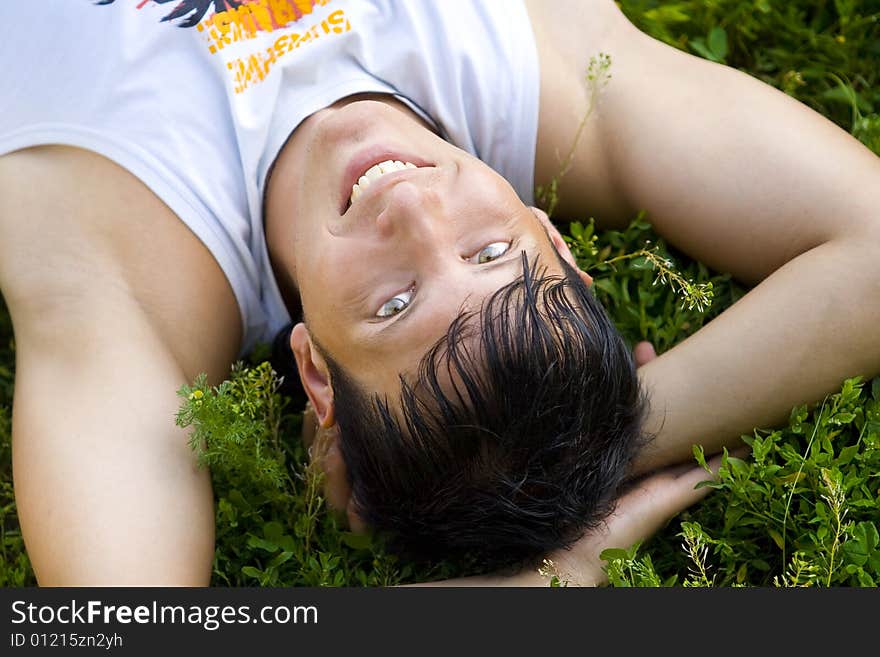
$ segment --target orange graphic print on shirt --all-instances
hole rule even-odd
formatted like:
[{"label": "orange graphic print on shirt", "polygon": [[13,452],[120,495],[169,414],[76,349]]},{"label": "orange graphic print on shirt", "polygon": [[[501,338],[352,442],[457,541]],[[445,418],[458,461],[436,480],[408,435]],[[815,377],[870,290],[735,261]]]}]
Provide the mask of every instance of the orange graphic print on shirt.
[{"label": "orange graphic print on shirt", "polygon": [[[270,44],[228,61],[226,65],[233,79],[235,94],[239,93],[264,80],[279,59],[298,49],[326,36],[347,32],[352,28],[343,10],[336,10],[319,20],[317,16],[299,31],[292,31],[294,26],[298,28],[301,20],[314,14],[315,10],[331,4],[332,0],[138,0],[136,10],[146,5],[176,3],[161,20],[171,22],[178,27],[195,28],[205,36],[209,52],[213,55],[234,44],[245,43],[267,33],[282,31]],[[96,0],[98,5],[114,4],[117,0]]]}]

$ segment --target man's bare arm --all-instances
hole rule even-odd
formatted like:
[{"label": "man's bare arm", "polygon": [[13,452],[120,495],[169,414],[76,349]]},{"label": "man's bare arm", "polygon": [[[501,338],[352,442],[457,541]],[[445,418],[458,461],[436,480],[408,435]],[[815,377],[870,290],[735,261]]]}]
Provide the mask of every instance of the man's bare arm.
[{"label": "man's bare arm", "polygon": [[[660,235],[697,260],[755,286],[744,298],[694,335],[639,370],[653,403],[648,428],[659,436],[637,464],[640,472],[689,457],[692,443],[701,443],[710,451],[735,442],[740,434],[785,421],[792,406],[821,399],[851,375],[873,376],[880,372],[880,344],[876,333],[880,313],[880,159],[850,135],[808,107],[740,71],[691,56],[639,32],[610,1],[582,3],[600,9],[606,24],[592,47],[612,55],[612,79],[601,92],[569,173],[562,179],[560,211],[596,216],[599,226],[618,226],[642,208]],[[551,89],[553,80],[541,80]]]},{"label": "man's bare arm", "polygon": [[240,318],[234,297],[218,265],[197,238],[159,199],[127,172],[97,155],[67,147],[40,147],[0,157],[0,285],[12,317],[16,341],[16,374],[13,416],[13,469],[18,514],[28,553],[39,585],[208,585],[213,561],[214,515],[209,472],[198,468],[185,431],[174,425],[179,402],[175,391],[204,370],[214,383],[227,374],[239,342]]}]

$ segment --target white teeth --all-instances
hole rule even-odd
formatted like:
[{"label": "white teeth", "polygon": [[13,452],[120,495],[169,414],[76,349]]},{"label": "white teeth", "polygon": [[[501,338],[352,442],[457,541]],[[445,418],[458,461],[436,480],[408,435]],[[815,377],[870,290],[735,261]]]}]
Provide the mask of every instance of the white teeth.
[{"label": "white teeth", "polygon": [[385,174],[405,169],[418,168],[413,163],[396,160],[387,160],[371,167],[359,178],[357,183],[353,185],[350,200],[351,204],[368,188],[371,183]]}]

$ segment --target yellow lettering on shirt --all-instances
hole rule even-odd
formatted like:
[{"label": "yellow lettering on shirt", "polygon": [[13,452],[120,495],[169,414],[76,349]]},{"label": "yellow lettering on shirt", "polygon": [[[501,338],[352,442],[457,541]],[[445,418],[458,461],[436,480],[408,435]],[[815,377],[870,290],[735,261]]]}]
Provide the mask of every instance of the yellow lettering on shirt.
[{"label": "yellow lettering on shirt", "polygon": [[315,7],[324,7],[333,0],[244,0],[240,6],[216,13],[200,22],[197,27],[198,32],[206,33],[209,51],[213,54],[231,44],[255,38],[260,32],[270,32],[287,27],[313,12]]},{"label": "yellow lettering on shirt", "polygon": [[[243,0],[239,6],[216,13],[206,18],[197,25],[197,30],[204,35],[209,52],[213,55],[234,44],[248,41],[262,34],[291,27],[314,12],[316,7],[323,8],[333,0]],[[343,10],[336,10],[320,21],[298,32],[289,32],[278,37],[269,47],[229,61],[226,66],[234,80],[234,89],[237,94],[264,80],[277,61],[297,49],[328,35],[342,34],[351,30],[351,25]]]},{"label": "yellow lettering on shirt", "polygon": [[[299,32],[291,32],[281,35],[265,49],[234,60],[227,63],[227,68],[233,77],[235,94],[239,94],[264,80],[278,61],[295,50],[335,34],[342,34],[351,30],[351,25],[343,10],[336,10],[323,20]],[[271,7],[271,0],[264,6]],[[301,4],[307,0],[296,0]],[[314,6],[322,3],[313,1]],[[331,0],[325,0],[322,4],[326,4]],[[227,33],[234,33],[231,28]]]}]

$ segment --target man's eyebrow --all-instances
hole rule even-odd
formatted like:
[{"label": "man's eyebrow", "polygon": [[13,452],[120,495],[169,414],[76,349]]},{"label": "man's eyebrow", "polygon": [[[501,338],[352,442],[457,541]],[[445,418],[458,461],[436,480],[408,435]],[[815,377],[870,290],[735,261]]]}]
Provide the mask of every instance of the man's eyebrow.
[{"label": "man's eyebrow", "polygon": [[[389,323],[381,328],[374,334],[373,338],[384,337],[393,337],[399,333],[399,325],[406,321],[424,304],[422,299],[418,294],[408,309],[397,319]],[[501,258],[479,267],[477,274],[481,275],[501,268],[506,266],[519,265],[521,262],[520,256],[516,255],[516,251],[511,248],[512,255]],[[516,279],[512,279],[506,285]]]}]

